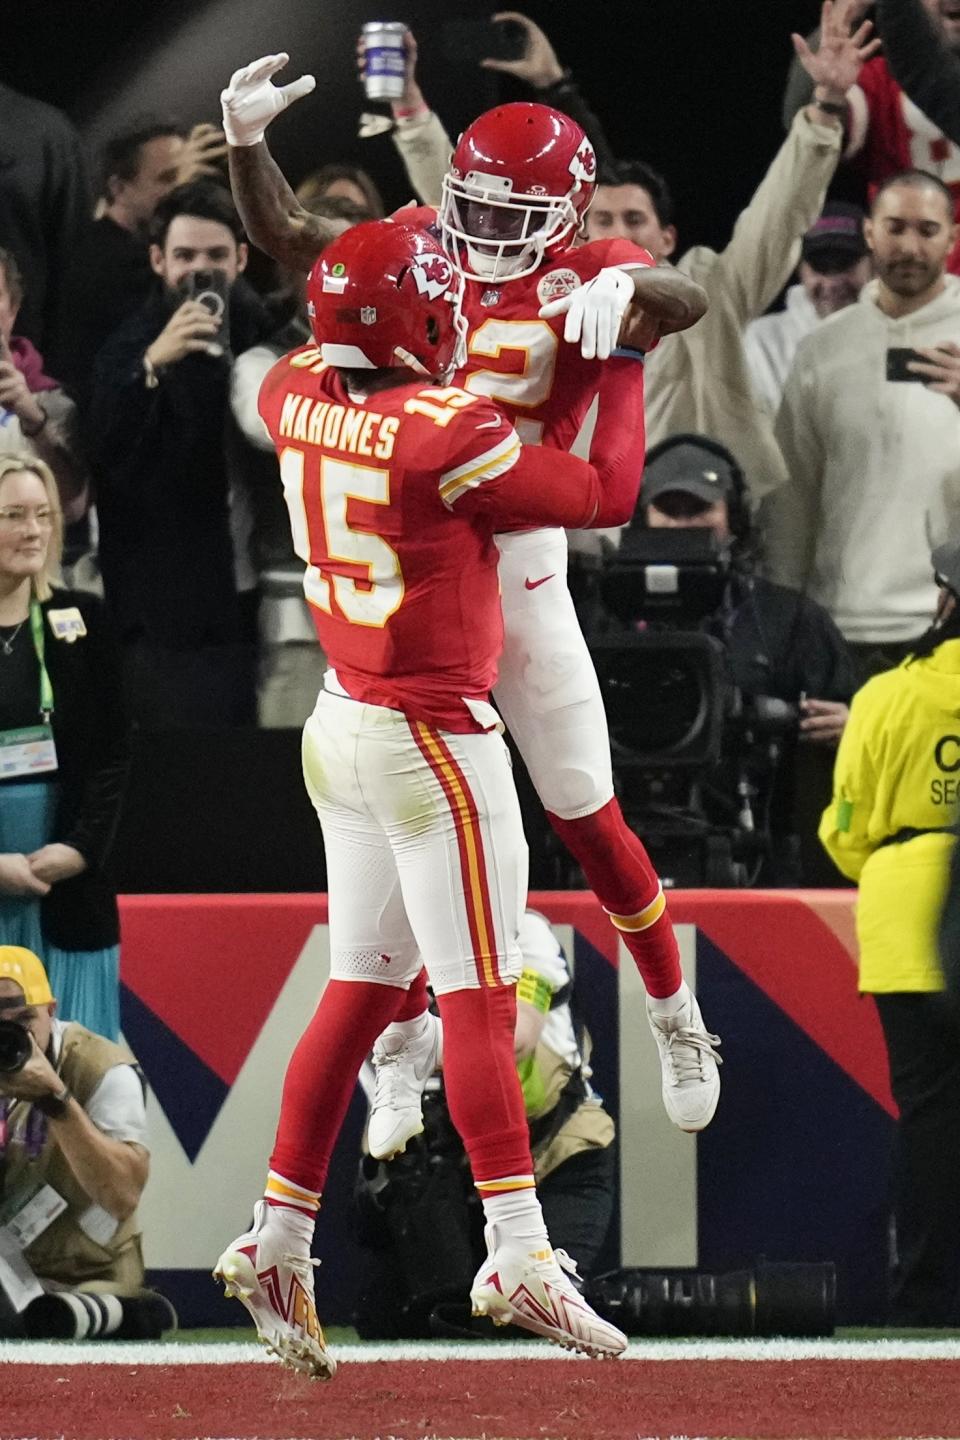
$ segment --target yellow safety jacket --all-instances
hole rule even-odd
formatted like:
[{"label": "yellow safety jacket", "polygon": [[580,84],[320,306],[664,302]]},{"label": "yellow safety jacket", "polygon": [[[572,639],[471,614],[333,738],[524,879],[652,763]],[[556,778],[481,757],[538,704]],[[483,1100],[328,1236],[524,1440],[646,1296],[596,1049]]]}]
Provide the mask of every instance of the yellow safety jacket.
[{"label": "yellow safety jacket", "polygon": [[840,871],[859,882],[857,921],[860,990],[871,993],[939,991],[944,987],[937,953],[937,928],[946,890],[949,862],[955,839],[948,828],[955,824],[960,803],[960,638],[944,641],[931,655],[874,677],[856,694],[837,755],[833,798],[820,823],[819,837]]}]

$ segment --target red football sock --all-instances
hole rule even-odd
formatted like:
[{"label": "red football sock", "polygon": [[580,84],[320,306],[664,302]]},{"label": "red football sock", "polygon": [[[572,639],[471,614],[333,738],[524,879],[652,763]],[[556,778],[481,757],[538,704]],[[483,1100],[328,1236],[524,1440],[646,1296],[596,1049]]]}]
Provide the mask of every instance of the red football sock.
[{"label": "red football sock", "polygon": [[329,980],[319,1004],[292,1056],[285,1077],[278,1130],[269,1169],[307,1192],[321,1192],[325,1183],[330,1157],[354,1091],[360,1066],[380,1033],[392,1020],[406,993],[394,987],[370,983]]},{"label": "red football sock", "polygon": [[614,924],[635,961],[649,995],[657,999],[675,994],[683,982],[678,948],[657,874],[641,841],[627,826],[618,802],[614,800],[588,816],[567,820],[547,811],[551,825],[581,867],[590,886]]},{"label": "red football sock", "polygon": [[399,1010],[393,1018],[394,1022],[408,1021],[417,1019],[428,1009],[427,978],[426,970],[422,967],[406,992]]},{"label": "red football sock", "polygon": [[516,1015],[515,986],[462,990],[437,997],[444,1028],[444,1082],[450,1114],[468,1154],[475,1183],[515,1176],[531,1176],[533,1169],[524,1104],[514,1056],[514,1034]]}]

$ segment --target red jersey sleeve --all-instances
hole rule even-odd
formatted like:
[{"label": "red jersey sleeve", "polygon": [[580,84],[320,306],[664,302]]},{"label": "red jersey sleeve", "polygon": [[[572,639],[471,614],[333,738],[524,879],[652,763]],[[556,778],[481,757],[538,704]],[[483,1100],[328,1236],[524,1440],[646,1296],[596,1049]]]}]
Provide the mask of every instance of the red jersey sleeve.
[{"label": "red jersey sleeve", "polygon": [[597,257],[596,271],[609,267],[632,268],[645,268],[654,267],[655,261],[648,251],[621,237],[597,240],[582,248],[581,253],[596,251]]}]

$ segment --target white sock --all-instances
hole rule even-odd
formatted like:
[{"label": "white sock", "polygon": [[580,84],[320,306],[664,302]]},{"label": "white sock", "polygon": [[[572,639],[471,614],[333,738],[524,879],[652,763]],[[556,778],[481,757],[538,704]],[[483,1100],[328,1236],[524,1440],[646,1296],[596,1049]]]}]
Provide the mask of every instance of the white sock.
[{"label": "white sock", "polygon": [[266,1211],[265,1222],[273,1232],[284,1237],[284,1242],[293,1252],[305,1249],[308,1254],[312,1244],[315,1226],[315,1217],[297,1209],[267,1202],[265,1206]]},{"label": "white sock", "polygon": [[386,1027],[381,1038],[394,1037],[401,1037],[406,1041],[421,1039],[430,1023],[431,1017],[427,1009],[418,1016],[411,1020],[393,1022]]},{"label": "white sock", "polygon": [[686,981],[682,981],[680,988],[673,994],[667,997],[648,997],[647,1001],[648,1009],[651,1013],[667,1018],[671,1018],[680,1012],[692,998],[692,993]]},{"label": "white sock", "polygon": [[[490,1224],[495,1224],[500,1236],[526,1244],[532,1249],[548,1248],[550,1243],[536,1191],[532,1183],[525,1187],[491,1194],[486,1193],[482,1187],[477,1187],[481,1196],[486,1221]],[[506,1177],[514,1180],[522,1177]]]},{"label": "white sock", "polygon": [[320,1193],[310,1190],[271,1170],[268,1175],[263,1204],[263,1222],[282,1235],[292,1250],[304,1247],[309,1255],[314,1232],[316,1216],[320,1200]]}]

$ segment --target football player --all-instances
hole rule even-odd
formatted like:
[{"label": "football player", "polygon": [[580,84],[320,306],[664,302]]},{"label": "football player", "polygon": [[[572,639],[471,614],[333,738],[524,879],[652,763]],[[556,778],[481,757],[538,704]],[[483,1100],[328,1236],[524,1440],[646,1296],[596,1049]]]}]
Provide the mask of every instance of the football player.
[{"label": "football player", "polygon": [[[694,324],[706,307],[699,285],[669,267],[655,267],[648,252],[620,238],[575,246],[581,221],[594,192],[595,156],[585,133],[571,119],[541,104],[504,105],[484,114],[463,133],[452,157],[439,214],[420,208],[399,212],[424,222],[437,221],[446,251],[466,278],[467,355],[457,377],[466,392],[494,400],[514,421],[520,439],[564,451],[572,445],[624,328],[632,347],[650,346],[659,336]],[[538,528],[498,535],[505,639],[495,698],[555,830],[571,851],[638,966],[647,988],[649,1021],[661,1055],[663,1101],[669,1117],[686,1132],[704,1129],[714,1114],[719,1094],[719,1056],[680,968],[678,949],[658,877],[641,842],[627,826],[614,794],[609,742],[599,683],[566,586],[566,538],[563,530]],[[283,263],[306,270],[335,233],[336,224],[310,215],[300,206],[268,151],[263,134],[271,119],[315,84],[308,75],[280,88],[272,81],[289,57],[277,54],[236,72],[221,97],[235,197],[252,240]],[[421,1126],[419,1095],[441,1042],[421,985],[374,1055],[384,1079],[371,1121],[370,1148],[384,1158],[400,1149]]]},{"label": "football player", "polygon": [[[289,1366],[321,1378],[335,1371],[317,1320],[310,1253],[315,1218],[332,1150],[364,1058],[426,964],[446,1031],[445,1076],[451,1114],[464,1142],[485,1211],[488,1255],[471,1291],[473,1309],[590,1355],[617,1355],[627,1339],[588,1307],[570,1279],[567,1257],[552,1252],[536,1193],[523,1100],[513,1054],[517,981],[523,964],[517,936],[526,898],[527,852],[502,724],[488,700],[503,636],[494,533],[520,525],[604,525],[634,506],[644,446],[641,367],[627,357],[613,362],[599,394],[599,466],[521,442],[515,428],[492,401],[447,384],[462,349],[461,279],[435,239],[412,225],[373,221],[352,229],[324,252],[308,280],[308,309],[316,342],[283,357],[265,379],[258,405],[277,450],[295,546],[306,566],[304,588],[330,668],[304,735],[304,776],[323,828],[328,870],[331,979],[289,1065],[266,1189],[250,1230],[226,1247],[214,1272],[248,1308],[265,1343]],[[633,438],[625,448],[618,439],[624,420]]]}]

